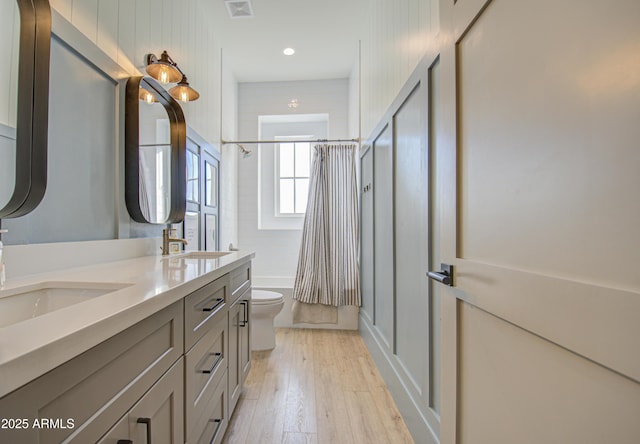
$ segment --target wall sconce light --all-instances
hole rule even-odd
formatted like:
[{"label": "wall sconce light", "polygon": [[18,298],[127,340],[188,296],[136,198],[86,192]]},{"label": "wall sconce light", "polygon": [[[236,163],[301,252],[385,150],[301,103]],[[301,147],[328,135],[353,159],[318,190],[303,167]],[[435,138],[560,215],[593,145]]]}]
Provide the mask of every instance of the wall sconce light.
[{"label": "wall sconce light", "polygon": [[159,59],[153,54],[147,54],[145,58],[146,60],[146,72],[155,79],[164,84],[178,82],[182,77],[182,73],[177,66],[177,65],[171,58],[166,51],[163,51]]},{"label": "wall sconce light", "polygon": [[162,53],[159,59],[153,54],[148,54],[145,56],[146,68],[146,72],[152,77],[160,82],[165,84],[170,83],[177,83],[177,85],[171,88],[169,92],[174,99],[185,102],[197,100],[199,97],[199,93],[189,85],[186,75],[182,71],[177,64],[169,55],[165,49]]},{"label": "wall sconce light", "polygon": [[183,75],[182,78],[178,84],[170,89],[169,92],[170,95],[177,100],[180,100],[184,102],[193,101],[199,99],[199,93],[189,86],[186,75]]},{"label": "wall sconce light", "polygon": [[295,110],[298,106],[298,101],[296,98],[292,98],[288,104],[288,107]]}]

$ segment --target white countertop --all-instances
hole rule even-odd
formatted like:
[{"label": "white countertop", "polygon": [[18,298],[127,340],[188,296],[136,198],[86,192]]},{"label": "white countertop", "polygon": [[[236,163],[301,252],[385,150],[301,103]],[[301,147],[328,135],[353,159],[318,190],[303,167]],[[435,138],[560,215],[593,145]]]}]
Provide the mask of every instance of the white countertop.
[{"label": "white countertop", "polygon": [[2,293],[10,293],[12,289],[45,282],[78,282],[114,284],[128,284],[124,288],[33,318],[0,328],[0,397],[5,395],[140,321],[179,300],[209,282],[225,274],[254,257],[254,253],[236,251],[218,258],[189,258],[177,256],[148,256],[41,274],[7,281]]}]

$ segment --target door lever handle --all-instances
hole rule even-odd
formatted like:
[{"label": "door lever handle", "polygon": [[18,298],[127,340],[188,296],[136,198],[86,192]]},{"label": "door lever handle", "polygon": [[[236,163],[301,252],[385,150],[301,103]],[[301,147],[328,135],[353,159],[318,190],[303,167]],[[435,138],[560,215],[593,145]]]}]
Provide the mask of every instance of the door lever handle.
[{"label": "door lever handle", "polygon": [[445,263],[441,263],[441,271],[428,271],[427,276],[432,279],[449,286],[453,286],[453,266]]}]

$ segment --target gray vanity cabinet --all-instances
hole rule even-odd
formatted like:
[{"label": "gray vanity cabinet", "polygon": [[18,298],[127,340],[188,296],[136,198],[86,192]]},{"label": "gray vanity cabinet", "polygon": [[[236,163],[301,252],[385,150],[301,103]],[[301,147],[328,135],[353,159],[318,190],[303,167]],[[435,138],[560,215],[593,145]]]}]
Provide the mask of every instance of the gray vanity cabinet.
[{"label": "gray vanity cabinet", "polygon": [[[21,428],[0,429],[0,442],[49,444],[66,443],[138,444],[147,442],[177,444],[221,443],[250,367],[250,333],[251,263],[245,262],[232,271],[205,285],[178,301],[101,343],[6,396],[0,400],[0,418],[25,418]],[[33,423],[45,419],[47,427],[36,427]],[[56,421],[53,428],[47,421]]]},{"label": "gray vanity cabinet", "polygon": [[161,444],[181,444],[183,440],[183,412],[182,408],[183,392],[183,362],[181,358],[125,415],[103,438],[98,441],[99,444],[127,444],[151,442]]},{"label": "gray vanity cabinet", "polygon": [[[174,417],[173,427],[182,430],[182,370],[181,357],[183,353],[183,305],[179,301],[127,329],[8,395],[0,400],[0,418],[24,418],[28,423],[26,429],[0,429],[0,442],[52,444],[61,442],[84,444],[98,441],[128,412],[137,413],[131,409],[178,360],[180,378],[169,378],[171,382],[164,382],[162,388],[153,390],[173,393],[171,398],[174,405],[179,407],[180,413]],[[165,400],[160,398],[161,404],[150,406],[151,401],[147,401],[141,418],[165,406]],[[54,427],[43,427],[42,419],[58,421]],[[165,388],[172,383],[173,387]]]}]

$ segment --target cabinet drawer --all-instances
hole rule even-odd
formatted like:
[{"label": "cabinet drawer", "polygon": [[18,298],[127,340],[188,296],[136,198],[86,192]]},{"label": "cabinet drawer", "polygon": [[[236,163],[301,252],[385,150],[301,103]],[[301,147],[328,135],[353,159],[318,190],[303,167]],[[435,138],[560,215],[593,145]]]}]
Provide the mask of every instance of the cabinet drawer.
[{"label": "cabinet drawer", "polygon": [[249,288],[251,287],[251,262],[241,265],[229,274],[230,278],[231,299],[227,302],[232,303],[239,297]]},{"label": "cabinet drawer", "polygon": [[199,436],[203,430],[196,430],[196,425],[202,423],[201,419],[206,415],[208,420],[212,413],[206,409],[210,399],[224,375],[227,367],[227,353],[226,318],[222,318],[216,324],[186,355],[185,388],[186,423],[187,441],[194,435]]},{"label": "cabinet drawer", "polygon": [[225,275],[190,294],[184,299],[185,309],[185,351],[187,351],[201,338],[207,333],[220,318],[226,317],[228,297],[229,281],[229,276]]},{"label": "cabinet drawer", "polygon": [[222,440],[228,424],[227,397],[226,379],[224,376],[207,401],[207,405],[205,408],[208,413],[200,418],[191,438],[186,441],[186,444],[219,444]]},{"label": "cabinet drawer", "polygon": [[0,430],[0,442],[37,442],[41,444],[66,442],[81,443],[95,442],[142,396],[183,353],[183,307],[180,301],[129,328],[10,394],[0,400],[0,418],[29,418],[32,424],[35,418],[59,419],[65,424],[70,419],[73,423],[73,428],[46,428],[22,430]]}]

